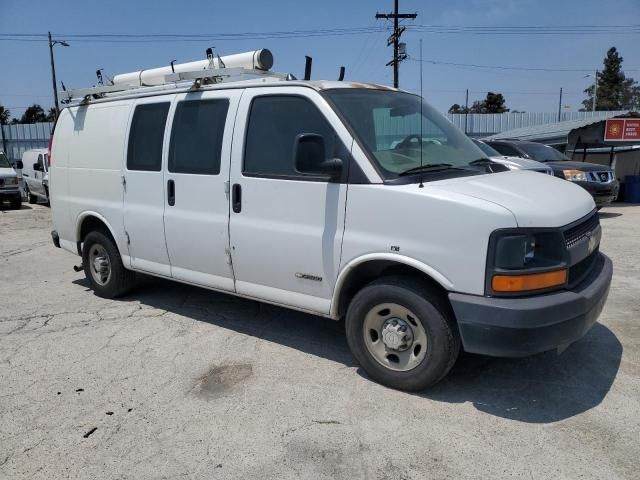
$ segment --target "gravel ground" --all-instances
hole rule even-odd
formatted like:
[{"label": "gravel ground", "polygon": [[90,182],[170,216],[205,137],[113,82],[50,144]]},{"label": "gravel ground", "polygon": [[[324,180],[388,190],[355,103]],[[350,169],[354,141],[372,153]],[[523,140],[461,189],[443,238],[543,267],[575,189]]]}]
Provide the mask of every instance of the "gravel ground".
[{"label": "gravel ground", "polygon": [[20,211],[0,210],[0,478],[208,478],[279,479],[568,478],[638,478],[640,451],[640,206],[619,205],[602,210],[603,250],[613,258],[615,271],[610,297],[599,322],[584,338],[559,355],[554,352],[523,359],[499,359],[463,355],[447,379],[423,395],[391,390],[369,381],[349,353],[340,323],[162,280],[145,279],[131,295],[116,301],[100,299],[89,290],[83,275],[71,269],[80,259],[53,247],[50,240],[50,210],[42,205],[25,206]]}]

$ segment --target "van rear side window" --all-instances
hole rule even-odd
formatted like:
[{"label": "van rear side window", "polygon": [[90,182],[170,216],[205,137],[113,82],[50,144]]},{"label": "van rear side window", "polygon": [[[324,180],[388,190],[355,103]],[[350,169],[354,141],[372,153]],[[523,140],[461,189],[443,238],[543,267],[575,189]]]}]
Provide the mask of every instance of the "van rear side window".
[{"label": "van rear side window", "polygon": [[127,170],[153,171],[160,171],[162,162],[162,151],[165,126],[170,103],[156,103],[136,106],[134,113],[129,136],[127,160]]},{"label": "van rear side window", "polygon": [[172,128],[168,166],[170,172],[195,174],[216,175],[220,173],[222,141],[229,103],[227,99],[214,99],[216,100],[184,101],[178,103],[174,117]]}]

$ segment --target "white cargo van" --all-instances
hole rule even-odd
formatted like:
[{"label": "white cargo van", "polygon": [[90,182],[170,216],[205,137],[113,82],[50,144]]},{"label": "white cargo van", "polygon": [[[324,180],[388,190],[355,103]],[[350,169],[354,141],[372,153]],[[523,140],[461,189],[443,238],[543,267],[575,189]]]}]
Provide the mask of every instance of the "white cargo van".
[{"label": "white cargo van", "polygon": [[136,271],[346,321],[347,340],[354,355],[373,380],[408,391],[424,389],[444,377],[461,350],[497,356],[522,356],[566,346],[582,337],[595,322],[607,298],[612,272],[612,262],[599,251],[600,227],[592,196],[570,182],[529,171],[493,172],[483,151],[417,95],[379,85],[333,81],[302,81],[263,71],[248,67],[255,80],[237,81],[221,67],[166,75],[167,84],[148,88],[119,84],[67,94],[82,101],[61,111],[51,145],[51,196],[54,244],[82,257],[85,274],[97,295],[110,298],[127,293]]},{"label": "white cargo van", "polygon": [[48,185],[49,179],[49,172],[48,149],[32,149],[24,152],[22,158],[23,169],[22,167],[23,188],[30,204],[33,204],[39,201],[49,202],[49,189]]}]

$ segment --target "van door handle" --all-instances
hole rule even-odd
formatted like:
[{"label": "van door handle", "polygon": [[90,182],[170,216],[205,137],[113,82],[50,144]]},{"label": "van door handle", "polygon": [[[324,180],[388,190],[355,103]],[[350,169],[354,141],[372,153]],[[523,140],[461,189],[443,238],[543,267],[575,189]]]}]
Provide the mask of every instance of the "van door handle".
[{"label": "van door handle", "polygon": [[232,208],[235,213],[240,213],[242,207],[241,202],[242,204],[242,193],[240,184],[234,184],[232,188]]},{"label": "van door handle", "polygon": [[167,183],[167,195],[168,203],[171,207],[175,205],[175,183],[173,179],[169,179]]}]

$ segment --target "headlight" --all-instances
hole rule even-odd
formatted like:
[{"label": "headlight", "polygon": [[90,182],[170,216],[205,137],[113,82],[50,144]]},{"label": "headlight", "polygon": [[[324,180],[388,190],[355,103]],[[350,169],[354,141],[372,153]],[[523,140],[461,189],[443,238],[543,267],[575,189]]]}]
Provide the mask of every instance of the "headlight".
[{"label": "headlight", "polygon": [[571,181],[587,181],[586,173],[582,171],[578,170],[562,170],[565,179]]},{"label": "headlight", "polygon": [[490,240],[487,264],[487,277],[486,286],[487,294],[512,294],[540,290],[544,290],[564,285],[567,279],[566,260],[566,248],[562,234],[557,231],[541,231],[510,230],[494,232]]},{"label": "headlight", "polygon": [[4,180],[4,185],[6,186],[13,185],[17,185],[18,183],[17,178],[15,177],[6,177]]}]

